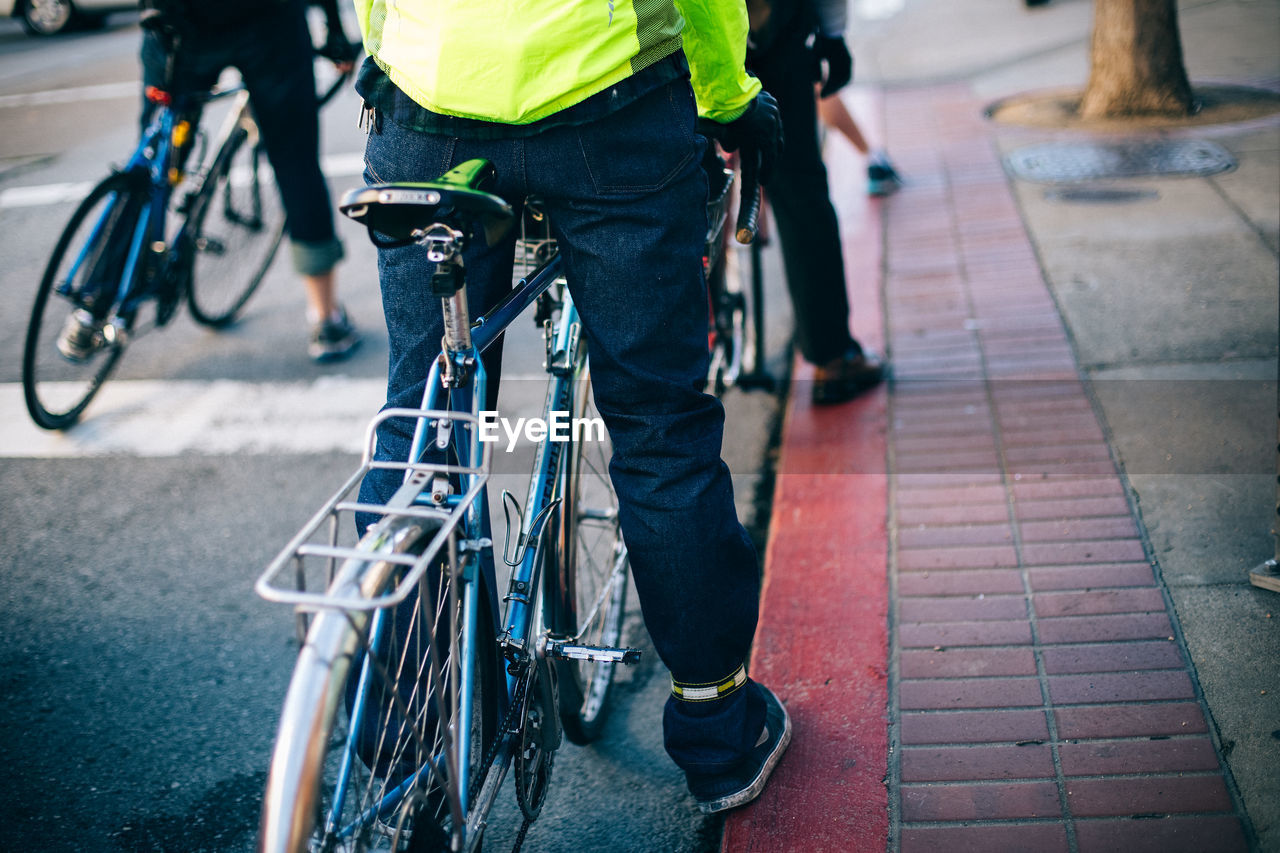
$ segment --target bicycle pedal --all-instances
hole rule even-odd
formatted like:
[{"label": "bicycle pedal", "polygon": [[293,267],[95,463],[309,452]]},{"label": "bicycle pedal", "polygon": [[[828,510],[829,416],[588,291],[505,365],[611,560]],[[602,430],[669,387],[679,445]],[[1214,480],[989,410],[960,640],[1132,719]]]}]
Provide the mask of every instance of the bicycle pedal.
[{"label": "bicycle pedal", "polygon": [[639,649],[570,644],[562,642],[549,641],[546,650],[547,657],[567,661],[586,661],[632,665],[639,662],[642,653]]}]

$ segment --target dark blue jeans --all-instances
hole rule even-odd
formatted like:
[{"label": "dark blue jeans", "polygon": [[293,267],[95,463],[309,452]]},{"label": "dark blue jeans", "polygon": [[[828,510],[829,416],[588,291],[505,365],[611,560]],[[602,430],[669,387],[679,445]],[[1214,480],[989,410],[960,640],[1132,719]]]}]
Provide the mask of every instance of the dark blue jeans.
[{"label": "dark blue jeans", "polygon": [[[429,180],[465,160],[481,157],[494,163],[499,181],[490,190],[517,204],[532,193],[541,197],[565,261],[567,279],[584,324],[590,354],[595,400],[614,443],[611,473],[619,498],[620,518],[647,627],[662,659],[678,682],[703,683],[725,680],[746,660],[756,623],[759,579],[755,550],[736,515],[729,472],[720,457],[724,416],[720,401],[697,390],[707,370],[707,299],[701,264],[707,187],[699,160],[705,140],[696,134],[694,101],[687,81],[679,79],[590,124],[552,128],[529,138],[471,140],[416,133],[387,120],[367,141],[365,178],[369,183]],[[388,406],[416,405],[421,401],[426,371],[439,349],[443,326],[439,302],[426,291],[432,266],[417,245],[379,250],[379,271],[390,346]],[[667,750],[679,766],[691,772],[714,772],[738,761],[752,745],[763,725],[763,702],[754,684],[703,704],[669,699],[664,725]],[[475,315],[487,310],[510,288],[514,237],[492,249],[473,239],[465,255],[469,304]],[[411,436],[390,425],[379,434],[378,455],[384,458],[407,458]],[[375,471],[362,484],[362,500],[385,500],[400,482],[398,475]]]},{"label": "dark blue jeans", "polygon": [[[295,244],[303,244],[303,274],[320,274],[331,269],[343,253],[334,232],[333,211],[326,180],[319,163],[319,131],[311,40],[302,3],[294,2],[254,17],[248,25],[226,32],[185,35],[179,51],[174,88],[177,93],[209,91],[225,67],[237,67],[252,98],[255,116],[285,209],[289,236]],[[145,33],[141,50],[144,84],[164,87],[165,52],[157,36]],[[143,127],[150,108],[144,98]]]}]

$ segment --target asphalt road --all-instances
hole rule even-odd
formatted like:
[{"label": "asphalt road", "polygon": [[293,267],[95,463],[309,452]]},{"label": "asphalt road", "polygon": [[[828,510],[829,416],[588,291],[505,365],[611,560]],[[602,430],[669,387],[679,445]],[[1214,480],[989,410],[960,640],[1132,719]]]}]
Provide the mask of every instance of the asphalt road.
[{"label": "asphalt road", "polygon": [[[319,368],[306,358],[302,295],[283,256],[237,326],[216,335],[181,316],[170,327],[138,341],[81,425],[63,437],[32,428],[20,400],[20,353],[29,305],[49,250],[85,187],[127,156],[136,132],[138,29],[131,15],[120,15],[99,31],[46,40],[25,37],[15,23],[0,24],[0,314],[0,740],[0,849],[18,851],[238,851],[251,849],[270,744],[296,648],[290,612],[255,598],[251,584],[272,556],[354,467],[364,422],[380,402],[386,355],[371,248],[354,224],[341,223],[349,257],[340,270],[342,298],[367,335],[359,354],[339,367]],[[525,848],[538,851],[704,851],[716,848],[721,826],[700,816],[661,747],[660,718],[667,674],[651,652],[640,666],[621,675],[620,701],[603,742],[587,750],[567,745],[558,758],[549,801]],[[778,408],[773,396],[729,393],[727,450],[744,519],[753,522]],[[323,114],[323,147],[334,193],[358,184],[362,144],[355,94],[345,93]],[[508,342],[507,370],[518,377],[540,368],[540,342],[530,323],[526,343]],[[770,291],[772,365],[778,370],[788,319],[784,295]],[[649,647],[638,612],[630,617],[632,644]],[[522,407],[531,383],[513,382],[507,402]],[[487,835],[492,851],[509,848],[503,832]],[[508,459],[499,473],[520,468]]]}]

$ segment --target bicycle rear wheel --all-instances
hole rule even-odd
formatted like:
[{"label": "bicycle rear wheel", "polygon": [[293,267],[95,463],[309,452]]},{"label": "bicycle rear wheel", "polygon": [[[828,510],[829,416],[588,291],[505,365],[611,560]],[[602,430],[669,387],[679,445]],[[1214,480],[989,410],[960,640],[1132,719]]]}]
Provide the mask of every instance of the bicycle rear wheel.
[{"label": "bicycle rear wheel", "polygon": [[200,323],[215,328],[228,326],[260,285],[274,259],[284,233],[284,212],[264,150],[256,141],[256,135],[242,125],[235,128],[215,157],[191,214],[191,276],[187,290],[189,306],[193,317]]},{"label": "bicycle rear wheel", "polygon": [[[454,808],[468,796],[461,786],[474,778],[497,734],[499,683],[494,632],[485,602],[478,603],[475,635],[463,639],[461,594],[443,560],[436,560],[407,601],[374,617],[364,612],[322,611],[314,617],[288,690],[264,799],[259,850],[271,852],[397,850],[447,850],[460,816]],[[334,586],[335,595],[381,596],[393,586],[398,571],[385,561],[347,564]],[[439,522],[417,520],[371,536],[381,538],[387,551],[420,553],[438,529]],[[466,758],[461,760],[457,742],[465,688],[458,673],[467,659],[474,661]]]},{"label": "bicycle rear wheel", "polygon": [[[549,622],[552,633],[582,645],[621,647],[628,582],[629,561],[619,526],[616,495],[608,471],[612,448],[606,432],[593,433],[585,428],[565,449],[556,496],[562,500],[551,522],[549,558],[546,569]],[[578,745],[596,740],[602,734],[616,664],[586,661],[557,661],[560,714],[566,737]],[[573,377],[573,423],[601,422],[592,398],[589,369],[583,353]]]},{"label": "bicycle rear wheel", "polygon": [[711,321],[711,363],[708,380],[711,391],[718,395],[730,387],[739,386],[747,389],[771,387],[771,381],[763,371],[763,347],[762,260],[759,241],[745,246],[729,240],[719,264],[709,274]]},{"label": "bicycle rear wheel", "polygon": [[[55,246],[38,289],[29,320],[24,349],[22,374],[25,403],[34,423],[51,431],[73,426],[118,363],[125,345],[108,321],[123,285],[129,250],[148,199],[148,188],[133,174],[120,173],[101,181],[75,211]],[[134,274],[142,271],[140,262]]]}]

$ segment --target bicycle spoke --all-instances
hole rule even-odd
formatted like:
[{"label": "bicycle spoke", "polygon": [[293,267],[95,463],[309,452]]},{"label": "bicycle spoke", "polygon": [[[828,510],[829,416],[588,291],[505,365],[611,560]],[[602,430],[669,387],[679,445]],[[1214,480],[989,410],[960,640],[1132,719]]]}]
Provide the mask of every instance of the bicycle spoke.
[{"label": "bicycle spoke", "polygon": [[187,293],[192,316],[199,322],[216,328],[230,324],[261,282],[275,256],[283,235],[284,217],[278,191],[264,153],[244,129],[238,126],[215,155],[192,214],[189,244],[191,275]]},{"label": "bicycle spoke", "polygon": [[[311,841],[315,849],[368,850],[409,833],[446,840],[463,826],[464,777],[462,761],[471,770],[494,738],[496,670],[481,648],[467,652],[462,631],[465,598],[457,588],[457,575],[436,558],[412,594],[401,604],[380,610],[371,618],[340,612],[321,612],[314,620],[304,650],[322,642],[328,622],[340,618],[351,649],[345,674],[332,664],[343,656],[329,651],[301,658],[290,691],[307,692],[314,681],[341,678],[325,691],[337,700],[325,757],[315,778],[305,782],[318,788],[316,829]],[[466,687],[458,682],[462,654],[477,654],[474,713],[469,725],[462,727],[458,712]],[[429,524],[414,547],[423,548],[435,531]],[[278,746],[276,763],[286,763],[281,751],[293,748]],[[460,750],[459,735],[465,735],[467,748]],[[387,584],[394,583],[394,572],[388,572]],[[480,636],[493,637],[491,629]]]},{"label": "bicycle spoke", "polygon": [[[606,435],[603,439],[574,441],[563,464],[559,494],[562,499],[562,510],[557,514],[552,566],[549,573],[561,587],[553,596],[552,632],[583,646],[613,647],[621,645],[629,564],[619,525],[616,495],[607,469],[612,449]],[[586,743],[600,736],[615,664],[607,660],[558,660],[561,718],[566,736],[575,743]],[[576,417],[599,417],[592,400],[589,373],[584,362],[574,380],[574,406]]]},{"label": "bicycle spoke", "polygon": [[126,289],[126,275],[138,275],[134,238],[146,200],[146,189],[131,175],[117,174],[101,182],[79,206],[63,232],[51,256],[32,308],[23,355],[23,387],[28,410],[36,424],[48,429],[64,429],[74,424],[116,365],[125,344],[114,314],[117,299]]}]

